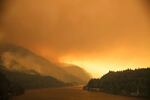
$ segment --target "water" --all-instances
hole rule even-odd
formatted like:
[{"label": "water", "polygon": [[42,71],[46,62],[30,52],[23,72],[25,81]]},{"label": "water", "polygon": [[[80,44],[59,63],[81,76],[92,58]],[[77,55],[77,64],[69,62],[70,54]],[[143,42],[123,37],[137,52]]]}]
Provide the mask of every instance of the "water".
[{"label": "water", "polygon": [[13,98],[13,100],[147,100],[145,99],[132,97],[120,96],[113,95],[99,92],[90,92],[82,90],[82,88],[76,87],[69,87],[67,88],[60,88],[44,89],[32,90],[26,91],[24,95],[18,96]]}]

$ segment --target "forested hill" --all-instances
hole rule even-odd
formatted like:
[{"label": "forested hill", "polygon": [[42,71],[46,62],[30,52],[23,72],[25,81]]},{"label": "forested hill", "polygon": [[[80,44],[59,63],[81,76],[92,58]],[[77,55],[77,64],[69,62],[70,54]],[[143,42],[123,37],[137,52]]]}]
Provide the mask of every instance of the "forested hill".
[{"label": "forested hill", "polygon": [[15,96],[20,95],[24,93],[24,88],[23,88],[18,84],[12,82],[8,79],[7,78],[0,70],[0,100],[8,100],[13,96]]},{"label": "forested hill", "polygon": [[84,88],[84,89],[94,91],[100,91],[115,94],[124,95],[133,96],[150,97],[150,68],[144,68],[142,69],[131,70],[117,71],[118,72],[111,71],[109,72],[101,78],[99,79],[91,79],[88,83]]},{"label": "forested hill", "polygon": [[11,82],[17,84],[25,89],[31,89],[46,88],[57,87],[61,87],[66,86],[65,83],[62,82],[50,76],[43,76],[38,73],[35,72],[31,70],[29,73],[29,71],[25,72],[17,71],[13,71],[9,70],[4,67],[0,65],[0,73],[4,73],[2,74]]}]

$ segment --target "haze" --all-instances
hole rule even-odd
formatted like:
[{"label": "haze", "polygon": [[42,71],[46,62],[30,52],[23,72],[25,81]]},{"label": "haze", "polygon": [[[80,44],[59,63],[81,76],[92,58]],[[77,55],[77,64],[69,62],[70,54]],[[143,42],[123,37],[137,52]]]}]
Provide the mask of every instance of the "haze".
[{"label": "haze", "polygon": [[103,74],[104,74],[110,70],[121,70],[129,68],[133,68],[150,67],[150,35],[149,0],[84,0],[24,0],[4,0],[3,7],[1,14],[1,31],[0,36],[1,42],[10,42],[15,44],[20,45],[31,50],[36,53],[50,60],[56,61],[63,63],[75,64],[81,66],[93,75],[93,77],[98,77]]}]

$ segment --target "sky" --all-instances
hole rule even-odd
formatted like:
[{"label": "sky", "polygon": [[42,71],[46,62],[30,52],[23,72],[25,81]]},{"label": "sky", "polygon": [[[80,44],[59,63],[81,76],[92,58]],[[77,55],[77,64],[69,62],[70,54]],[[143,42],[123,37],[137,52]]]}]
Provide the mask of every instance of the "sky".
[{"label": "sky", "polygon": [[129,68],[133,68],[150,67],[150,15],[149,0],[41,0],[2,0],[5,2],[1,3],[0,24],[0,42],[10,42],[24,47],[50,60],[64,63],[75,64],[80,66],[89,72],[94,76],[92,77],[98,77],[106,73],[110,70],[123,70]]}]

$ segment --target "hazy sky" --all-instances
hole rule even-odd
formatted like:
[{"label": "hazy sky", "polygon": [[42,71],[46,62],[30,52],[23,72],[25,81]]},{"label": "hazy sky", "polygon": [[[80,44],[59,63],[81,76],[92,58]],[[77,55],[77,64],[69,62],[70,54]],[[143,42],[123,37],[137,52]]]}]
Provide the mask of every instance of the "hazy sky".
[{"label": "hazy sky", "polygon": [[52,60],[56,60],[62,62],[75,64],[79,65],[84,68],[88,71],[92,73],[93,76],[99,76],[105,73],[110,70],[120,70],[128,68],[149,67],[150,65],[150,19],[149,0],[41,0],[3,0],[5,1],[1,18],[1,28],[0,39],[4,41],[8,41],[25,47],[48,59]]}]

